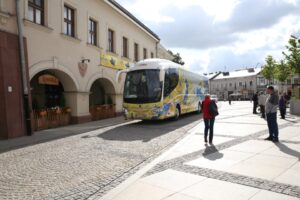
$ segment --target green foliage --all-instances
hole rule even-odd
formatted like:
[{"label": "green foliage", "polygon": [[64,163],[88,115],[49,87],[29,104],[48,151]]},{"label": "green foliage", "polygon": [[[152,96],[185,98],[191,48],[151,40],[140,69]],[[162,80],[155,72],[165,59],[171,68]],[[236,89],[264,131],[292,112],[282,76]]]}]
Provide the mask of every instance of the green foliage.
[{"label": "green foliage", "polygon": [[268,55],[266,59],[266,63],[267,64],[263,65],[262,74],[267,80],[272,81],[274,80],[275,71],[276,67],[276,62],[274,58],[270,55]]},{"label": "green foliage", "polygon": [[286,46],[288,53],[283,52],[283,56],[284,54],[286,61],[287,59],[287,63],[291,69],[292,69],[294,73],[299,74],[300,74],[300,39],[295,36],[291,35],[291,36],[288,42],[288,45]]},{"label": "green foliage", "polygon": [[174,54],[171,50],[170,50],[167,51],[173,56],[173,60],[172,61],[181,65],[184,65],[185,63],[182,59],[179,53]]},{"label": "green foliage", "polygon": [[280,63],[276,64],[275,71],[275,79],[281,82],[282,83],[286,81],[290,76],[291,78],[292,72],[292,71],[290,67],[285,61],[286,60],[281,60]]}]

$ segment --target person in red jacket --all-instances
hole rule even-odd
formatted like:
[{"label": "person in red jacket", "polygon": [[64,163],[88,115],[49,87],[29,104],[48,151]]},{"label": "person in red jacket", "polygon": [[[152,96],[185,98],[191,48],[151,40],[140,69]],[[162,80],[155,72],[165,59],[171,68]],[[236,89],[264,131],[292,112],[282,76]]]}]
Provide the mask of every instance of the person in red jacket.
[{"label": "person in red jacket", "polygon": [[204,133],[204,140],[206,144],[207,142],[208,130],[209,132],[209,144],[212,144],[213,138],[213,132],[215,117],[210,111],[210,107],[214,105],[217,110],[217,106],[215,102],[212,102],[214,101],[210,99],[210,95],[208,93],[205,97],[204,102],[203,100],[202,105],[203,117],[205,126]]}]

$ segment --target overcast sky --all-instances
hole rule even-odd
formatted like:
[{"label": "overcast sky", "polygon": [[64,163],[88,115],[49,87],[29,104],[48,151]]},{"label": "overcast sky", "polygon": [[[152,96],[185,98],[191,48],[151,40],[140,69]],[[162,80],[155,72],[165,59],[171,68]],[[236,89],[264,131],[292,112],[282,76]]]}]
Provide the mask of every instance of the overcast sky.
[{"label": "overcast sky", "polygon": [[272,55],[277,59],[281,59],[283,51],[291,34],[300,37],[300,0],[117,0],[119,3],[133,14],[159,36],[163,45],[174,52],[179,52],[186,64],[187,68],[199,73],[221,71],[260,66],[264,64],[264,60],[267,55]]}]

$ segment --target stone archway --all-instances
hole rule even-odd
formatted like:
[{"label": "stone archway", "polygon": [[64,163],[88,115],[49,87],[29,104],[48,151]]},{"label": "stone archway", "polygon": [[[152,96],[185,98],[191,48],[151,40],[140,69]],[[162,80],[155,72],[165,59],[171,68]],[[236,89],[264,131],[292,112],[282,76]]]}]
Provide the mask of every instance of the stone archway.
[{"label": "stone archway", "polygon": [[91,116],[92,116],[92,120],[98,120],[113,117],[115,117],[116,113],[116,107],[115,109],[116,100],[116,96],[115,89],[111,81],[105,78],[97,78],[92,84],[90,88],[89,104]]},{"label": "stone archway", "polygon": [[73,101],[69,98],[66,98],[66,92],[76,90],[76,85],[70,76],[64,72],[56,69],[47,69],[39,72],[34,75],[31,79],[30,83],[31,89],[32,105],[34,118],[33,121],[33,129],[36,130],[46,129],[71,124],[71,114],[73,105],[72,104]]}]

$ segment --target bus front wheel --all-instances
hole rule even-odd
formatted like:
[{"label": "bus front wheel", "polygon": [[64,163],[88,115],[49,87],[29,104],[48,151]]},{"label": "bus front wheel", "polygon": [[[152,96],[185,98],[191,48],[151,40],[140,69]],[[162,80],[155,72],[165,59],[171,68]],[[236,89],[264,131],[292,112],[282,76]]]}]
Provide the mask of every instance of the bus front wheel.
[{"label": "bus front wheel", "polygon": [[200,101],[198,104],[197,114],[198,112],[200,114],[202,111],[202,107]]}]

